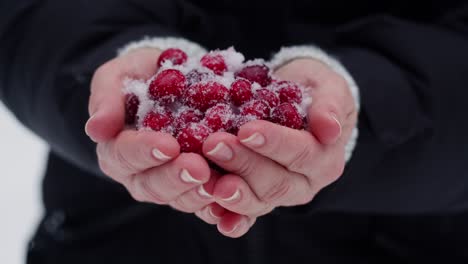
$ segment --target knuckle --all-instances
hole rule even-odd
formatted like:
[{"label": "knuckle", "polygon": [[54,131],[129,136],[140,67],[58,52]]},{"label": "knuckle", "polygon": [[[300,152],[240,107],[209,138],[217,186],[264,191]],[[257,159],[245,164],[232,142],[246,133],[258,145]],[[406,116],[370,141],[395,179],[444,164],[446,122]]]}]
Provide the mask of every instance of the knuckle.
[{"label": "knuckle", "polygon": [[126,156],[121,150],[117,149],[114,153],[114,160],[123,170],[131,172],[136,172],[138,171],[136,167],[130,162]]},{"label": "knuckle", "polygon": [[142,193],[146,198],[146,200],[148,200],[154,203],[162,205],[167,204],[168,202],[165,198],[151,187],[150,178],[150,176],[143,176],[141,177],[135,177],[136,180],[140,187],[139,189],[143,192]]},{"label": "knuckle", "polygon": [[275,201],[279,200],[289,193],[291,186],[289,181],[287,177],[282,177],[281,180],[280,180],[273,185],[264,193],[260,195],[259,199],[263,202],[267,204],[271,204]]},{"label": "knuckle", "polygon": [[130,194],[133,199],[138,202],[147,202],[147,201],[144,196],[137,192],[135,192],[129,191]]},{"label": "knuckle", "polygon": [[344,172],[345,165],[344,161],[338,160],[333,160],[329,166],[327,175],[326,175],[328,180],[331,182],[333,182],[339,179]]},{"label": "knuckle", "polygon": [[253,174],[255,169],[253,165],[253,160],[246,159],[242,159],[238,161],[236,165],[237,165],[237,170],[236,170],[240,175],[244,176],[251,175]]},{"label": "knuckle", "polygon": [[307,171],[307,167],[310,163],[314,153],[313,154],[312,148],[307,146],[303,146],[302,149],[297,152],[296,153],[290,161],[287,166],[288,170],[300,173],[303,173]]},{"label": "knuckle", "polygon": [[111,167],[107,161],[103,159],[99,158],[98,159],[98,163],[99,167],[104,174],[110,177],[111,177],[112,173],[112,171]]},{"label": "knuckle", "polygon": [[180,197],[174,201],[173,204],[174,208],[180,211],[187,213],[193,213],[199,210],[199,208],[196,208],[188,202],[188,201],[181,197]]},{"label": "knuckle", "polygon": [[314,199],[315,195],[313,192],[308,192],[302,195],[297,198],[297,205],[304,205],[309,203]]}]

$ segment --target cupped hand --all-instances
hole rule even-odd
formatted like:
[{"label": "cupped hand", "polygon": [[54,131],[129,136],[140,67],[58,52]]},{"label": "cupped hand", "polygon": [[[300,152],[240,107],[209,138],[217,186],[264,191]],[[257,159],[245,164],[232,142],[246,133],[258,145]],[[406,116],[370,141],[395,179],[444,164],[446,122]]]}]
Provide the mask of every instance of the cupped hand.
[{"label": "cupped hand", "polygon": [[[157,59],[162,51],[156,49],[139,49],[105,63],[95,72],[91,85],[91,94],[89,102],[89,108],[90,118],[86,126],[86,131],[90,138],[97,143],[97,155],[100,167],[103,172],[114,180],[124,185],[135,200],[159,204],[167,204],[178,210],[185,212],[197,212],[201,215],[205,215],[207,206],[213,202],[213,198],[207,194],[212,191],[216,178],[215,174],[211,175],[211,171],[204,157],[191,153],[180,153],[180,147],[176,139],[169,134],[149,131],[137,131],[130,129],[125,129],[125,118],[124,95],[121,89],[124,78],[149,79],[157,70]],[[216,224],[216,218],[212,217],[211,221]],[[205,219],[211,219],[209,214]]]},{"label": "cupped hand", "polygon": [[310,202],[319,191],[339,178],[343,172],[345,164],[345,146],[350,138],[357,121],[357,112],[354,100],[346,81],[325,64],[312,59],[297,59],[278,69],[274,74],[280,79],[298,82],[312,90],[313,102],[308,111],[309,131],[292,129],[264,121],[253,121],[241,127],[237,137],[227,133],[214,133],[204,143],[203,149],[204,155],[230,173],[218,179],[213,190],[213,196],[217,204],[226,210],[220,218],[218,225],[219,231],[228,237],[238,237],[244,235],[254,223],[257,217],[267,214],[277,207],[302,205]]}]

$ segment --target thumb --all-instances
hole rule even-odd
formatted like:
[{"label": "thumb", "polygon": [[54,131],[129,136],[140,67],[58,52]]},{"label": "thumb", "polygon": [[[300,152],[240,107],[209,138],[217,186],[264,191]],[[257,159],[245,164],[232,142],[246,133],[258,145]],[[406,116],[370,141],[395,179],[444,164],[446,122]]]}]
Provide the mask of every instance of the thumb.
[{"label": "thumb", "polygon": [[330,145],[336,143],[343,133],[343,128],[349,118],[348,119],[349,113],[353,112],[348,109],[354,109],[354,105],[348,92],[344,94],[341,90],[324,87],[325,88],[320,89],[314,93],[312,105],[308,108],[309,129],[316,138],[324,145]]},{"label": "thumb", "polygon": [[125,96],[122,91],[123,79],[127,77],[139,79],[148,79],[156,73],[157,67],[156,61],[162,51],[154,48],[143,48],[134,51],[110,61],[97,69],[93,77],[91,84],[91,94],[89,102],[89,110],[90,118],[85,126],[85,130],[88,136],[94,141],[98,143],[112,139],[124,128],[125,122]]},{"label": "thumb", "polygon": [[91,85],[91,93],[89,103],[89,110],[90,118],[86,124],[85,129],[86,134],[94,141],[98,143],[112,139],[123,129],[125,117],[125,106],[123,93],[120,91],[122,83],[117,72],[118,70],[110,64],[105,64],[98,69],[95,73]]}]

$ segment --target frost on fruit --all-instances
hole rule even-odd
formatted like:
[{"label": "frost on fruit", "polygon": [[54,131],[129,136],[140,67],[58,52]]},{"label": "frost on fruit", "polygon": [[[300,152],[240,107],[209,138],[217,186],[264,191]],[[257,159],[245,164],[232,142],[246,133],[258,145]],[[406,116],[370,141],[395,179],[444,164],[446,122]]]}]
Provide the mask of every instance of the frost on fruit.
[{"label": "frost on fruit", "polygon": [[306,111],[312,100],[308,90],[300,85],[293,82],[274,79],[271,74],[271,70],[263,60],[258,59],[245,62],[244,56],[231,47],[225,50],[216,50],[206,54],[202,57],[189,57],[182,49],[166,49],[155,62],[158,66],[158,71],[148,81],[127,79],[124,84],[126,123],[139,130],[147,130],[158,131],[171,134],[178,140],[182,152],[190,152],[201,153],[202,144],[210,134],[219,131],[223,131],[236,134],[240,127],[246,123],[255,120],[266,120],[295,129],[303,129],[306,125]]},{"label": "frost on fruit", "polygon": [[165,61],[169,61],[174,65],[180,65],[186,62],[188,58],[186,53],[183,51],[179,49],[175,48],[171,48],[166,50],[161,53],[158,59],[157,64],[160,68]]}]

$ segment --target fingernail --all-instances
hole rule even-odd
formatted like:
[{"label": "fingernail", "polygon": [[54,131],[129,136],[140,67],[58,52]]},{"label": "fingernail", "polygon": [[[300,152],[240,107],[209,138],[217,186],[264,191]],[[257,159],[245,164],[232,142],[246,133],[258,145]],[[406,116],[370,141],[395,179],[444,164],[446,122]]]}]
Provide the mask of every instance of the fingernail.
[{"label": "fingernail", "polygon": [[212,198],[212,195],[207,192],[203,185],[200,185],[198,189],[198,192],[200,196],[207,198]]},{"label": "fingernail", "polygon": [[188,183],[195,183],[199,184],[203,182],[192,177],[188,170],[184,169],[181,172],[180,176],[183,182]]},{"label": "fingernail", "polygon": [[211,207],[207,207],[208,212],[210,216],[216,219],[218,219],[221,217],[216,216],[213,212]]},{"label": "fingernail", "polygon": [[157,159],[161,161],[167,161],[171,159],[172,158],[166,155],[158,149],[156,148],[155,147],[152,151],[152,155]]},{"label": "fingernail", "polygon": [[340,130],[339,129],[339,134],[337,138],[339,138],[341,136],[342,132],[342,126],[336,115],[333,113],[331,114],[332,120],[333,118],[338,125]]},{"label": "fingernail", "polygon": [[222,201],[227,202],[232,202],[236,200],[240,197],[240,191],[237,189],[234,194],[230,197],[222,199]]},{"label": "fingernail", "polygon": [[258,147],[262,146],[265,142],[265,137],[261,134],[257,132],[256,132],[249,137],[242,140],[241,141],[241,142],[246,144],[246,145],[254,147]]},{"label": "fingernail", "polygon": [[94,115],[92,115],[88,120],[85,125],[85,132],[88,137],[90,137],[89,130],[88,126],[89,126],[90,121],[96,116]]},{"label": "fingernail", "polygon": [[228,161],[232,159],[233,157],[233,152],[225,143],[221,142],[217,144],[215,148],[208,152],[206,153],[209,155],[219,160],[224,161]]},{"label": "fingernail", "polygon": [[244,221],[242,220],[231,229],[233,230],[227,231],[223,231],[227,234],[229,234],[234,232],[241,227],[244,223]]}]

